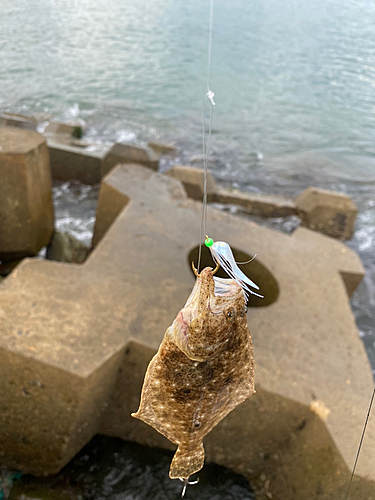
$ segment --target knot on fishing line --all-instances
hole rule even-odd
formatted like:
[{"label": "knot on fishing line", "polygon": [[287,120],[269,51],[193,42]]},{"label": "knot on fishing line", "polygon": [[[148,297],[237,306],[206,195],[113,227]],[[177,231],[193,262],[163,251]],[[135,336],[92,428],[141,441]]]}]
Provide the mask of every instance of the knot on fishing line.
[{"label": "knot on fishing line", "polygon": [[211,103],[214,107],[215,103],[213,99],[215,95],[213,91],[209,90],[208,91],[206,95],[207,97],[211,102]]}]

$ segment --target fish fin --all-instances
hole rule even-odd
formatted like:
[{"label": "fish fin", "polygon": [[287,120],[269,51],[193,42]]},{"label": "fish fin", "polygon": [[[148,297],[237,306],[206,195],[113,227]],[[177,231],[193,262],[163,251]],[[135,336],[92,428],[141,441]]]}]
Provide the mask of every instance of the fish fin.
[{"label": "fish fin", "polygon": [[[161,434],[171,441],[174,442],[173,436],[161,421],[157,417],[153,411],[146,408],[141,407],[136,413],[132,413],[131,416],[138,419],[151,426]],[[153,406],[151,402],[150,408]]]},{"label": "fish fin", "polygon": [[171,479],[176,479],[178,478],[187,479],[193,474],[197,472],[203,468],[205,454],[203,444],[202,442],[196,444],[196,448],[188,448],[179,446],[175,454],[171,463],[169,474]]}]

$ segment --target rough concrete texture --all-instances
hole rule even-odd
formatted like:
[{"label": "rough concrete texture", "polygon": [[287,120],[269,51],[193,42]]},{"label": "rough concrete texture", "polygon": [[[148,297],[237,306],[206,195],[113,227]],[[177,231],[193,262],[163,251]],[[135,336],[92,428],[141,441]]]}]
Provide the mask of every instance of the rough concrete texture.
[{"label": "rough concrete texture", "polygon": [[23,259],[16,259],[18,260],[6,261],[0,261],[0,275],[1,277],[5,277],[8,276],[21,261]]},{"label": "rough concrete texture", "polygon": [[140,164],[150,168],[156,171],[158,170],[159,163],[159,159],[155,152],[150,147],[142,147],[137,145],[129,144],[115,143],[108,153],[103,164],[101,175],[103,177],[109,173],[117,164]]},{"label": "rough concrete texture", "polygon": [[[130,417],[130,412],[137,410],[145,370],[163,335],[188,297],[194,282],[188,256],[198,244],[201,204],[185,198],[180,182],[138,166],[128,165],[116,168],[102,183],[108,194],[99,199],[98,214],[102,239],[82,266],[26,259],[0,286],[0,462],[36,474],[53,473],[62,468],[95,433],[100,432],[154,446],[174,446],[147,425]],[[349,304],[347,283],[350,293],[363,277],[363,268],[357,255],[342,243],[304,228],[286,236],[229,214],[208,209],[208,236],[227,241],[243,254],[258,254],[258,276],[252,276],[252,262],[243,268],[260,286],[262,291],[275,297],[268,306],[249,308],[249,326],[253,337],[256,361],[256,394],[235,410],[215,428],[205,441],[208,458],[242,473],[258,487],[258,499],[294,500],[299,499],[325,500],[341,498],[347,486],[373,387],[371,371]],[[375,499],[375,420],[370,418],[350,499]],[[116,209],[112,211],[105,206],[117,190]]]},{"label": "rough concrete texture", "polygon": [[[297,214],[296,208],[294,202],[290,199],[279,196],[271,195],[252,194],[234,189],[225,189],[217,186],[212,174],[208,171],[207,174],[207,194],[208,202],[214,202],[222,204],[231,204],[239,206],[251,213],[265,217],[283,217]],[[188,166],[174,166],[165,174],[182,182],[189,197],[199,201],[203,200],[204,171],[200,168]]]},{"label": "rough concrete texture", "polygon": [[106,146],[102,146],[98,145],[89,147],[85,144],[81,147],[71,142],[65,143],[55,137],[47,138],[47,140],[50,156],[52,177],[61,180],[77,179],[86,184],[95,184],[100,182],[104,163],[110,148]]},{"label": "rough concrete texture", "polygon": [[74,130],[77,126],[80,126],[83,130],[84,128],[81,124],[77,123],[78,124],[71,124],[59,122],[50,122],[45,129],[44,132],[45,135],[60,135],[71,136]]},{"label": "rough concrete texture", "polygon": [[176,147],[170,144],[167,144],[153,141],[148,143],[148,145],[155,153],[158,156],[166,155],[176,153],[177,151]]},{"label": "rough concrete texture", "polygon": [[4,113],[0,115],[0,126],[15,127],[23,129],[35,131],[37,126],[37,121],[35,118],[26,116],[9,113]]},{"label": "rough concrete texture", "polygon": [[[188,196],[193,199],[200,201],[203,201],[204,187],[204,171],[200,168],[188,166],[175,166],[166,172],[167,175],[182,182]],[[215,181],[211,173],[207,170],[207,201],[209,202],[214,201],[217,190]]]},{"label": "rough concrete texture", "polygon": [[[237,205],[252,214],[264,217],[285,217],[297,214],[302,220],[304,226],[332,237],[344,240],[350,238],[353,234],[356,217],[358,210],[351,198],[341,193],[313,188],[309,188],[303,192],[294,200],[278,195],[271,195],[248,193],[235,189],[227,189],[216,186],[213,176],[208,172],[207,180],[208,186],[208,201],[228,205]],[[203,170],[197,167],[185,166],[173,166],[166,174],[182,182],[189,197],[196,200],[203,200]]]},{"label": "rough concrete texture", "polygon": [[281,196],[247,193],[234,189],[221,189],[223,188],[217,190],[213,198],[213,201],[223,204],[232,204],[240,206],[253,214],[259,215],[263,217],[284,217],[297,214],[294,202],[290,199]]},{"label": "rough concrete texture", "polygon": [[0,260],[13,260],[26,256],[36,255],[42,247],[48,244],[52,235],[54,226],[54,215],[51,190],[51,177],[48,150],[44,138],[35,132],[12,127],[5,127],[0,129]]},{"label": "rough concrete texture", "polygon": [[315,188],[308,188],[299,195],[295,200],[298,213],[304,226],[332,237],[342,239],[350,239],[354,231],[354,227],[358,210],[356,205],[350,197],[343,194],[326,190]]},{"label": "rough concrete texture", "polygon": [[46,253],[46,258],[54,261],[74,263],[82,263],[87,257],[89,252],[89,248],[71,234],[67,232],[55,231],[51,243],[48,245]]},{"label": "rough concrete texture", "polygon": [[117,217],[131,200],[123,191],[119,190],[109,182],[103,181],[100,189],[98,203],[101,208],[97,211],[93,236],[92,241],[92,247],[94,248],[99,242]]}]

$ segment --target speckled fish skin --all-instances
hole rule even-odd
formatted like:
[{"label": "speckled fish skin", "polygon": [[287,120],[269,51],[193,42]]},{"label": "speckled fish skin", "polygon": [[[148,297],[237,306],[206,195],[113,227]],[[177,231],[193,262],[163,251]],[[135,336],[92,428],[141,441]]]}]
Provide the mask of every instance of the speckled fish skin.
[{"label": "speckled fish skin", "polygon": [[176,453],[172,461],[169,474],[171,478],[188,478],[203,467],[204,459],[203,437],[209,433],[227,414],[251,395],[254,391],[254,359],[252,342],[247,323],[245,297],[241,288],[234,280],[221,280],[214,278],[220,283],[215,294],[215,283],[211,268],[205,268],[197,279],[192,292],[185,306],[178,314],[174,322],[167,330],[157,353],[149,364],[143,385],[139,410],[133,416],[146,422],[178,446]]}]

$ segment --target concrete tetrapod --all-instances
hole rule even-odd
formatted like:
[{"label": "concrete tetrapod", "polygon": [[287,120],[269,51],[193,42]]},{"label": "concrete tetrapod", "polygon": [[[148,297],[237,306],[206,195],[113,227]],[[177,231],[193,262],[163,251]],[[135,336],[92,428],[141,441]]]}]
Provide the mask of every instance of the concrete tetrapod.
[{"label": "concrete tetrapod", "polygon": [[102,177],[101,172],[106,158],[110,149],[108,146],[102,145],[81,146],[73,143],[70,139],[65,143],[58,135],[46,138],[49,150],[51,163],[51,171],[53,179],[64,180],[69,180],[74,179],[86,184],[95,184],[100,182]]},{"label": "concrete tetrapod", "polygon": [[109,151],[104,161],[101,172],[102,178],[106,176],[116,165],[129,163],[130,164],[140,164],[157,171],[159,163],[159,158],[152,148],[133,144],[115,143]]},{"label": "concrete tetrapod", "polygon": [[0,116],[0,127],[17,127],[22,129],[31,130],[35,131],[37,126],[37,121],[34,117],[15,114],[13,113],[2,113]]},{"label": "concrete tetrapod", "polygon": [[54,213],[52,201],[52,191],[50,165],[48,151],[44,138],[38,133],[13,127],[0,128],[0,260],[7,261],[14,260],[27,256],[36,255],[42,247],[49,243],[54,229]]},{"label": "concrete tetrapod", "polygon": [[295,200],[296,209],[302,221],[303,225],[312,229],[323,233],[329,236],[344,240],[352,237],[354,230],[358,208],[351,198],[345,194],[311,187],[302,192]]},{"label": "concrete tetrapod", "polygon": [[[103,182],[98,208],[97,223],[102,239],[96,238],[97,246],[83,265],[27,260],[0,284],[0,462],[36,474],[58,472],[97,431],[154,446],[172,447],[170,443],[151,428],[129,415],[137,409],[144,372],[164,333],[187,298],[194,282],[188,257],[198,244],[201,204],[186,198],[180,182],[139,166],[127,165],[115,168]],[[340,498],[347,485],[373,385],[370,367],[351,312],[348,297],[362,278],[363,270],[357,255],[342,243],[304,228],[286,236],[229,214],[208,209],[208,226],[211,238],[226,240],[239,251],[258,254],[257,276],[252,275],[252,263],[245,269],[265,293],[273,296],[268,306],[250,308],[249,326],[253,337],[256,361],[256,394],[235,410],[215,428],[205,441],[208,458],[242,473],[258,487],[258,499],[269,498],[288,500],[306,498],[324,500]],[[374,419],[369,424],[350,498],[375,499]]]},{"label": "concrete tetrapod", "polygon": [[[176,165],[166,172],[167,175],[182,182],[188,196],[189,197],[199,201],[203,201],[204,189],[204,169],[188,166],[182,166]],[[213,201],[217,190],[215,181],[210,171],[207,171],[207,201],[209,202]]]}]

